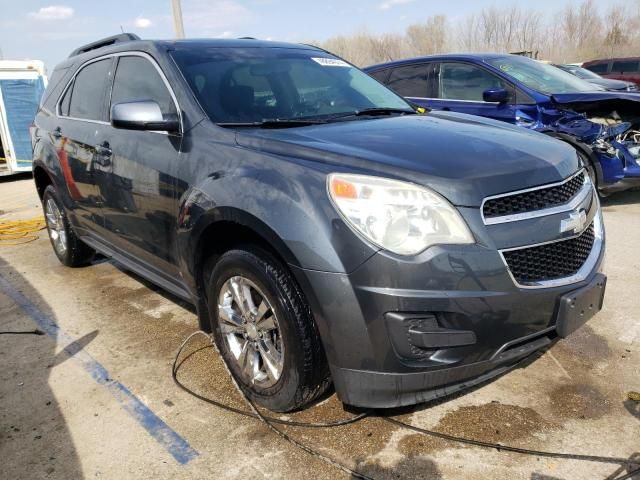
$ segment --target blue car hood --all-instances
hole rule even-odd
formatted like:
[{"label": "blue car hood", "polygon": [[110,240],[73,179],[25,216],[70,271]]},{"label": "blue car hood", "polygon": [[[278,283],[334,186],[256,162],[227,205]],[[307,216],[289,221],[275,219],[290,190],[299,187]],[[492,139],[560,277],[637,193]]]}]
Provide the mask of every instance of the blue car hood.
[{"label": "blue car hood", "polygon": [[402,116],[342,122],[286,129],[263,129],[237,130],[237,143],[245,147],[288,157],[325,163],[327,171],[356,171],[398,178],[429,186],[458,206],[480,206],[483,197],[559,181],[579,169],[575,151],[565,144],[547,136],[496,121],[468,115],[446,112],[432,112],[423,116]]},{"label": "blue car hood", "polygon": [[614,102],[627,101],[640,103],[640,94],[631,92],[586,92],[582,93],[571,93],[555,94],[551,95],[552,102],[565,105],[570,104],[590,104],[602,102]]}]

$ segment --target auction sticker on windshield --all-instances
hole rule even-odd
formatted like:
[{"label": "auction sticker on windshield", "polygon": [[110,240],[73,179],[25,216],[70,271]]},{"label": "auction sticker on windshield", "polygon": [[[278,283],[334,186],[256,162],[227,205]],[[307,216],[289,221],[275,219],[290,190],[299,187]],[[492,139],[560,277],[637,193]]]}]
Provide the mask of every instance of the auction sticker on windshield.
[{"label": "auction sticker on windshield", "polygon": [[312,57],[311,59],[317,63],[323,66],[344,67],[349,67],[350,65],[346,62],[342,60],[338,59],[331,58],[317,57]]}]

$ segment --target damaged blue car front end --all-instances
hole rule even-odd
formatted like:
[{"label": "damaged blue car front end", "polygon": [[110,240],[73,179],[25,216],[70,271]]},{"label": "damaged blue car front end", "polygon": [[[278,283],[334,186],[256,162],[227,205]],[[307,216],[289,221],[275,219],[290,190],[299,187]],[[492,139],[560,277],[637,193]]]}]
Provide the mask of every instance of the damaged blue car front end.
[{"label": "damaged blue car front end", "polygon": [[564,94],[551,95],[547,101],[537,104],[539,112],[538,118],[532,129],[557,136],[573,144],[592,160],[592,164],[596,171],[600,191],[605,194],[623,190],[640,185],[640,94],[624,93],[597,92],[592,93]]},{"label": "damaged blue car front end", "polygon": [[640,185],[640,93],[616,92],[605,91],[553,66],[524,57],[500,54],[455,54],[423,57],[386,63],[365,68],[366,72],[415,104],[434,110],[442,110],[481,116],[510,123],[556,137],[575,147],[602,195]]}]

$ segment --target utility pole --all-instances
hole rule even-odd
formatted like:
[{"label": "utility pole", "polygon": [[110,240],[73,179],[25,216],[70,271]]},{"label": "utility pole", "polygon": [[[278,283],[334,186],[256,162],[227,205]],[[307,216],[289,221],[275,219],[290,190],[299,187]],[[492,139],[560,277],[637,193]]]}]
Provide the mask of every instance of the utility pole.
[{"label": "utility pole", "polygon": [[171,0],[173,17],[176,38],[179,39],[185,38],[183,21],[182,14],[181,4],[181,0]]}]

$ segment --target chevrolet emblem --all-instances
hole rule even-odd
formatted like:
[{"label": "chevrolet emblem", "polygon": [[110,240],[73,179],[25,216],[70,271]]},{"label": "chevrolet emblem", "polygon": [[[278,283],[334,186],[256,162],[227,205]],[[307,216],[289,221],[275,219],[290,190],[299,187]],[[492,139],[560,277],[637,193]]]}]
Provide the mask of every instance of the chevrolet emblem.
[{"label": "chevrolet emblem", "polygon": [[560,224],[560,233],[571,232],[577,234],[583,231],[587,221],[587,217],[586,213],[584,209],[581,209],[570,213],[569,218],[562,220]]}]

